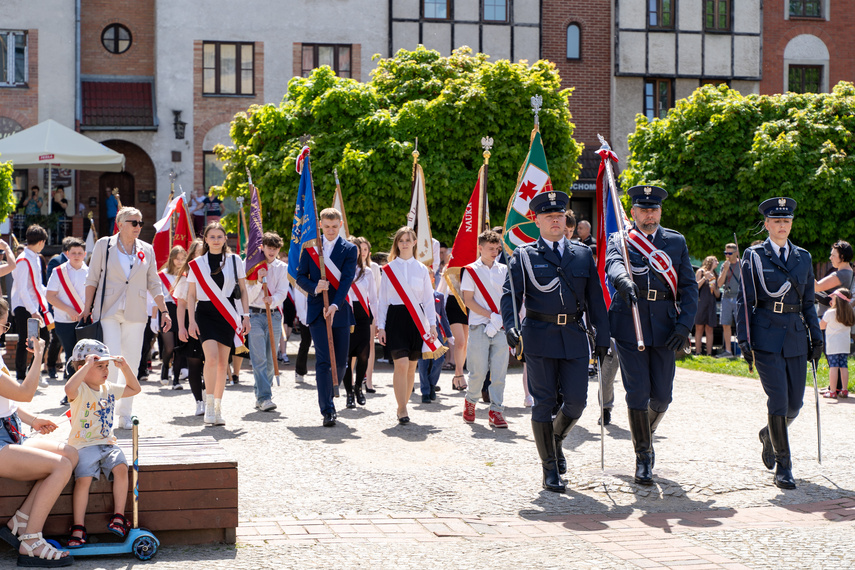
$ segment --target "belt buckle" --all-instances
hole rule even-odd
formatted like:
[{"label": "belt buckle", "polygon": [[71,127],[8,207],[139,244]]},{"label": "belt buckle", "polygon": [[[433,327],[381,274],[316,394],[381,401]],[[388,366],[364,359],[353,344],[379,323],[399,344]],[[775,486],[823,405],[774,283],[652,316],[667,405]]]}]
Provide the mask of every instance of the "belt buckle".
[{"label": "belt buckle", "polygon": [[560,325],[566,325],[567,323],[567,314],[558,314],[557,317],[557,324]]},{"label": "belt buckle", "polygon": [[650,301],[656,301],[657,299],[657,295],[658,291],[656,290],[648,290],[647,295],[647,300]]},{"label": "belt buckle", "polygon": [[773,308],[773,312],[778,314],[782,314],[784,311],[784,303],[782,302],[775,302]]}]

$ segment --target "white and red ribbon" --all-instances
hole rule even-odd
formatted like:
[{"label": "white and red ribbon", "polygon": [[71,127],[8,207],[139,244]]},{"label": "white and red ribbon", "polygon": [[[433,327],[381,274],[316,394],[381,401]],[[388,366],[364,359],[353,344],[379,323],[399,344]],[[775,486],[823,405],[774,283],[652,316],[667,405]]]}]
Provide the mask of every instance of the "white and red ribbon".
[{"label": "white and red ribbon", "polygon": [[33,268],[29,260],[25,256],[23,253],[17,260],[17,264],[23,262],[27,264],[32,289],[34,292],[38,301],[40,310],[44,319],[46,327],[51,330],[55,327],[53,316],[48,309],[48,304],[46,299],[41,290],[41,283],[37,284]]},{"label": "white and red ribbon", "polygon": [[647,259],[653,269],[664,277],[673,295],[676,305],[678,276],[671,259],[665,251],[656,248],[650,240],[641,232],[635,228],[631,228],[627,233],[628,242]]},{"label": "white and red ribbon", "polygon": [[419,332],[423,341],[422,354],[423,358],[432,359],[437,358],[446,352],[447,348],[443,346],[436,341],[432,340],[429,332],[430,328],[428,324],[428,320],[421,305],[413,301],[413,294],[409,287],[401,281],[395,273],[391,265],[388,264],[381,269],[386,275],[396,292],[403,302]]},{"label": "white and red ribbon", "polygon": [[501,314],[492,292],[487,287],[481,277],[478,273],[478,269],[472,264],[465,266],[472,279],[488,306],[487,307],[494,313]]},{"label": "white and red ribbon", "polygon": [[[330,261],[328,257],[324,257],[324,265],[326,269],[327,279],[334,288],[338,290],[340,285],[341,273],[337,266]],[[356,284],[352,282],[350,291],[348,293],[348,301],[352,306],[354,301],[358,301],[363,307],[367,315],[370,314],[367,300],[363,293]],[[311,247],[306,250],[317,267],[320,267],[320,261],[317,246]]]},{"label": "white and red ribbon", "polygon": [[200,286],[207,296],[227,322],[234,330],[235,334],[234,339],[235,349],[244,345],[240,334],[242,329],[241,322],[236,310],[231,303],[225,296],[222,290],[211,280],[211,276],[207,274],[205,270],[199,266],[199,258],[190,261],[189,265],[191,270],[196,277]]},{"label": "white and red ribbon", "polygon": [[83,313],[83,302],[81,299],[79,294],[73,286],[68,275],[67,270],[68,261],[56,267],[56,270],[59,281],[71,304],[77,313]]}]

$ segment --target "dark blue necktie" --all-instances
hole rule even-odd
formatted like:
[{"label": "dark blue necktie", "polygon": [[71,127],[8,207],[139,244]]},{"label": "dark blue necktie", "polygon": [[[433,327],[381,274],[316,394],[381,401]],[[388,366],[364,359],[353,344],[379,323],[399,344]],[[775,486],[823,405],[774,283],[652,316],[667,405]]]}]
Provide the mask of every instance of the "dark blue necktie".
[{"label": "dark blue necktie", "polygon": [[553,246],[553,250],[556,256],[559,260],[560,262],[561,258],[561,253],[559,247],[559,243],[554,241]]},{"label": "dark blue necktie", "polygon": [[779,258],[783,264],[786,264],[786,248],[780,248],[779,254]]}]

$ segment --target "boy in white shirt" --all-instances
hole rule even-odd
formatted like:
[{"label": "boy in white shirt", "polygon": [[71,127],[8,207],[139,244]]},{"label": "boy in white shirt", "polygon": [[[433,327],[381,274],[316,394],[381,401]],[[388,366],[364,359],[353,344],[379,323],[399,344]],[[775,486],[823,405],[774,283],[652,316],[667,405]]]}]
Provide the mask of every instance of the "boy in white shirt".
[{"label": "boy in white shirt", "polygon": [[[49,331],[46,324],[52,329],[53,318],[48,309],[43,278],[42,261],[40,255],[45,246],[48,236],[47,231],[39,225],[31,225],[26,232],[27,245],[16,260],[16,267],[13,273],[13,282],[10,300],[14,315],[16,329],[22,339],[27,332],[27,319],[34,318],[41,320],[40,338],[49,341]],[[23,382],[27,369],[27,351],[25,342],[19,342],[15,356],[16,374],[19,382]],[[48,382],[42,378],[40,385],[45,388]]]},{"label": "boy in white shirt", "polygon": [[[75,327],[80,318],[83,308],[83,301],[85,297],[85,283],[88,273],[88,266],[83,262],[86,255],[84,242],[78,238],[68,237],[63,240],[63,253],[68,257],[68,261],[58,266],[51,274],[48,281],[46,297],[48,301],[54,308],[55,326],[55,332],[61,343],[66,357],[66,361],[70,363],[72,351],[76,342]],[[63,377],[66,381],[71,375],[70,370],[67,366]]]}]

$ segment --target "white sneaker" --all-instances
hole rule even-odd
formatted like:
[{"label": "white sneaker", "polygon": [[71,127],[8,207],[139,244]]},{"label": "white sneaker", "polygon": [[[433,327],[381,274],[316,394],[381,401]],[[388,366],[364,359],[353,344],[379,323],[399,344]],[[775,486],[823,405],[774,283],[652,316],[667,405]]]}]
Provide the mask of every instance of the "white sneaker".
[{"label": "white sneaker", "polygon": [[48,380],[43,377],[41,377],[39,383],[40,387],[45,388],[49,387],[49,383]]},{"label": "white sneaker", "polygon": [[205,414],[205,403],[202,401],[197,401],[196,403],[196,407],[195,416],[201,416]]},{"label": "white sneaker", "polygon": [[296,374],[295,372],[295,379],[296,383],[303,383],[304,381],[304,376],[299,374]]},{"label": "white sneaker", "polygon": [[214,425],[222,426],[226,424],[226,423],[222,415],[221,403],[221,399],[214,399],[214,406],[215,418]]},{"label": "white sneaker", "polygon": [[261,411],[265,412],[275,410],[278,406],[269,399],[268,399],[256,404],[256,408]]},{"label": "white sneaker", "polygon": [[189,377],[189,370],[186,368],[181,368],[179,374],[179,380],[183,380]]},{"label": "white sneaker", "polygon": [[169,378],[161,378],[160,382],[161,384],[161,386],[165,387],[170,385],[170,381]]},{"label": "white sneaker", "polygon": [[235,385],[235,384],[232,379],[228,379],[225,385],[228,387],[231,387]]},{"label": "white sneaker", "polygon": [[525,397],[524,402],[524,407],[532,407],[534,402],[533,403],[533,398],[529,395]]},{"label": "white sneaker", "polygon": [[206,400],[204,410],[204,423],[212,425],[216,422],[216,418],[214,406],[214,399],[212,395],[206,395]]},{"label": "white sneaker", "polygon": [[119,417],[118,423],[116,427],[120,429],[129,430],[133,429],[133,423],[130,417]]}]

